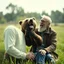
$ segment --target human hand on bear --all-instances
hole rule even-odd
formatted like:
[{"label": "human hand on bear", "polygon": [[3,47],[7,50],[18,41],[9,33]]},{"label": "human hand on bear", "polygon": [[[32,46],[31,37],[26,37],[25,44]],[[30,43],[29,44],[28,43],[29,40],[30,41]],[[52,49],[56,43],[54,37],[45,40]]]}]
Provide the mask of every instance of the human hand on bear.
[{"label": "human hand on bear", "polygon": [[26,58],[32,61],[33,59],[34,61],[35,56],[33,52],[28,52],[26,56]]}]

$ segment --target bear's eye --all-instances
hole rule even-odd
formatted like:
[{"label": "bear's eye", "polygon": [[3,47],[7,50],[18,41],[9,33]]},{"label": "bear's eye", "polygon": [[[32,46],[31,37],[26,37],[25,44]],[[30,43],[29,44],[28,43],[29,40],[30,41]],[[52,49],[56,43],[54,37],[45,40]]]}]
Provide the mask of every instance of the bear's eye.
[{"label": "bear's eye", "polygon": [[31,18],[29,22],[32,23],[33,23],[33,20]]},{"label": "bear's eye", "polygon": [[24,21],[27,22],[28,22],[28,20]]}]

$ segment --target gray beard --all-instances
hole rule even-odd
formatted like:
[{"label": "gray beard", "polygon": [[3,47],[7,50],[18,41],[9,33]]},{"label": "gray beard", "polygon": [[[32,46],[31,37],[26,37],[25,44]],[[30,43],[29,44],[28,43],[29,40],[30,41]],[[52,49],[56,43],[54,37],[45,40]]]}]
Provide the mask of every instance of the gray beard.
[{"label": "gray beard", "polygon": [[44,27],[39,27],[38,31],[41,32],[45,31],[46,29],[45,25]]}]

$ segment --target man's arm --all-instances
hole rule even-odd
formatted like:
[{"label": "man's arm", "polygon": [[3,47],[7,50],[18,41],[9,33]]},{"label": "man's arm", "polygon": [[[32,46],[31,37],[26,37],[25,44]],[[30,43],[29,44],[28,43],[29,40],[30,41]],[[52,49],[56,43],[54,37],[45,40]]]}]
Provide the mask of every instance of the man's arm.
[{"label": "man's arm", "polygon": [[42,55],[46,55],[44,54],[55,51],[56,47],[56,33],[54,32],[51,36],[51,42],[52,44],[46,48],[39,50],[39,53],[40,51]]},{"label": "man's arm", "polygon": [[6,52],[7,53],[14,57],[19,58],[25,59],[26,57],[26,53],[19,50],[14,46],[15,44],[15,40],[16,42],[15,36],[16,36],[14,31],[10,29],[9,29],[5,31],[4,39]]},{"label": "man's arm", "polygon": [[56,37],[56,33],[54,31],[51,36],[51,45],[49,47],[45,48],[46,51],[51,52],[56,50],[56,43],[57,45],[56,41],[57,43]]},{"label": "man's arm", "polygon": [[15,38],[16,34],[15,36],[15,32],[10,29],[9,29],[5,31],[4,36],[4,41],[6,53],[7,53],[12,56],[16,58],[19,58],[26,59],[26,58],[31,60],[34,59],[35,56],[34,55],[32,52],[28,52],[26,55],[26,53],[19,50],[14,46],[15,44],[16,39]]}]

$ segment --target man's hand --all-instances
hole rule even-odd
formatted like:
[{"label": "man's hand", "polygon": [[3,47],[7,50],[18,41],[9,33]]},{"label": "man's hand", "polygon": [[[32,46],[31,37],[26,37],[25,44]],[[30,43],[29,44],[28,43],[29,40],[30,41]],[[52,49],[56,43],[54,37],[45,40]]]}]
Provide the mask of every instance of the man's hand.
[{"label": "man's hand", "polygon": [[46,53],[46,51],[42,49],[40,49],[39,52],[41,52],[42,55],[45,55]]},{"label": "man's hand", "polygon": [[35,56],[33,52],[29,52],[28,54],[27,52],[26,58],[32,61],[33,59],[34,61]]}]

